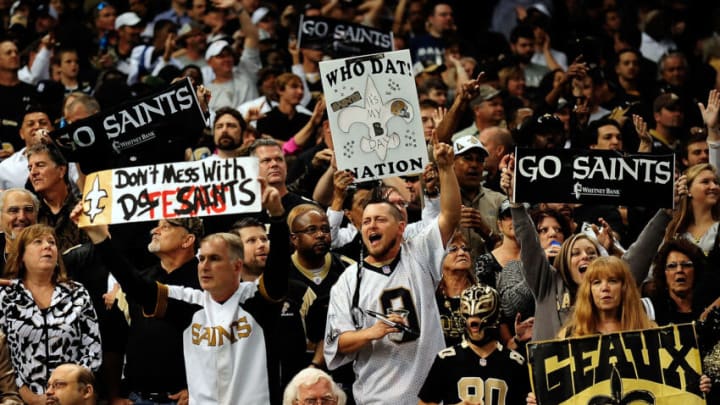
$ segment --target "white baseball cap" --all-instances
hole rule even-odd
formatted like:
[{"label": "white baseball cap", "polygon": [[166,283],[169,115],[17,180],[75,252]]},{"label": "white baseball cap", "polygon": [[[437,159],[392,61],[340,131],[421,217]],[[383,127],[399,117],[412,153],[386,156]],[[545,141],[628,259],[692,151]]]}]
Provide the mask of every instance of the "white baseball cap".
[{"label": "white baseball cap", "polygon": [[232,50],[232,48],[228,42],[224,40],[219,40],[211,43],[208,47],[205,54],[205,59],[208,60],[213,57],[219,55],[224,49],[229,48]]},{"label": "white baseball cap", "polygon": [[472,135],[467,135],[459,138],[453,142],[453,149],[455,155],[459,155],[464,153],[473,148],[477,148],[483,151],[486,155],[490,155],[486,148],[479,140],[476,136]]},{"label": "white baseball cap", "polygon": [[140,23],[141,21],[140,17],[136,13],[132,12],[126,12],[121,14],[116,18],[115,23],[115,29],[117,30],[124,26],[134,26]]}]

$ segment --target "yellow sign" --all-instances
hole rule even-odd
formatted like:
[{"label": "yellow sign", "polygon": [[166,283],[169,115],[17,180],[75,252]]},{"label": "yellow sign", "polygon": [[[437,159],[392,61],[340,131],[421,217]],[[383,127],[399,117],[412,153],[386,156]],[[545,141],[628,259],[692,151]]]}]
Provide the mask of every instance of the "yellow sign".
[{"label": "yellow sign", "polygon": [[538,399],[538,404],[568,405],[641,404],[661,405],[665,404],[686,405],[705,404],[704,396],[699,389],[699,380],[702,374],[701,363],[697,341],[693,324],[682,324],[653,329],[534,343],[528,345],[528,356],[533,390]]}]

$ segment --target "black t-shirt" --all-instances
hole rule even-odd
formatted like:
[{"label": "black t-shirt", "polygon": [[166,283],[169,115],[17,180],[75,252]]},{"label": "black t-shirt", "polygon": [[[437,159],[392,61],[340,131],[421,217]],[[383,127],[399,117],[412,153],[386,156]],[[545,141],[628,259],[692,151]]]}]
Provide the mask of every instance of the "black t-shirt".
[{"label": "black t-shirt", "polygon": [[34,87],[24,82],[20,82],[14,86],[4,86],[0,85],[0,143],[11,142],[16,152],[26,145],[19,135],[19,130],[27,107],[36,101],[36,92]]},{"label": "black t-shirt", "polygon": [[276,106],[262,118],[257,121],[257,129],[260,134],[267,134],[278,140],[287,141],[303,128],[310,118],[310,116],[305,114],[296,112],[292,118],[289,117],[280,111]]}]

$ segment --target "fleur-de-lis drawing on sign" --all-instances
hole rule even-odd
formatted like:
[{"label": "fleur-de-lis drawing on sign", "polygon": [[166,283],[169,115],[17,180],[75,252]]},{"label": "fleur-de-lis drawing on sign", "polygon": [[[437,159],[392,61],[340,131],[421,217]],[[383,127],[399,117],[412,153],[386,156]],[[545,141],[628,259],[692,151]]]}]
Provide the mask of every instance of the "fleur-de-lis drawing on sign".
[{"label": "fleur-de-lis drawing on sign", "polygon": [[622,379],[616,367],[614,365],[611,375],[611,386],[612,396],[602,395],[597,395],[591,398],[587,405],[627,405],[636,401],[640,401],[648,405],[655,405],[655,397],[651,392],[644,390],[634,390],[623,395]]},{"label": "fleur-de-lis drawing on sign", "polygon": [[393,149],[399,146],[401,139],[399,133],[388,131],[388,122],[395,117],[402,119],[407,123],[413,119],[413,109],[405,99],[397,98],[384,102],[381,97],[372,78],[368,78],[366,85],[363,106],[348,106],[338,114],[338,127],[344,132],[348,132],[352,124],[359,123],[365,125],[368,133],[360,140],[360,147],[363,152],[375,152],[381,160],[385,160],[388,149]]}]

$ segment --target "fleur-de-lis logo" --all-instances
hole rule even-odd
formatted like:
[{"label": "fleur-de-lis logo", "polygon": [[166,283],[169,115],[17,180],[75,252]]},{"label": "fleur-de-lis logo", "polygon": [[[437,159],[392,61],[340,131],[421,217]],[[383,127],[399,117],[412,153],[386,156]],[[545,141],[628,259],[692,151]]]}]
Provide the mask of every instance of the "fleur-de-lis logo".
[{"label": "fleur-de-lis logo", "polygon": [[635,390],[628,392],[624,395],[623,394],[622,379],[617,369],[614,365],[611,375],[611,386],[612,396],[602,395],[597,395],[591,398],[587,405],[627,405],[636,401],[640,401],[648,405],[655,405],[655,397],[651,392],[644,390]]}]

